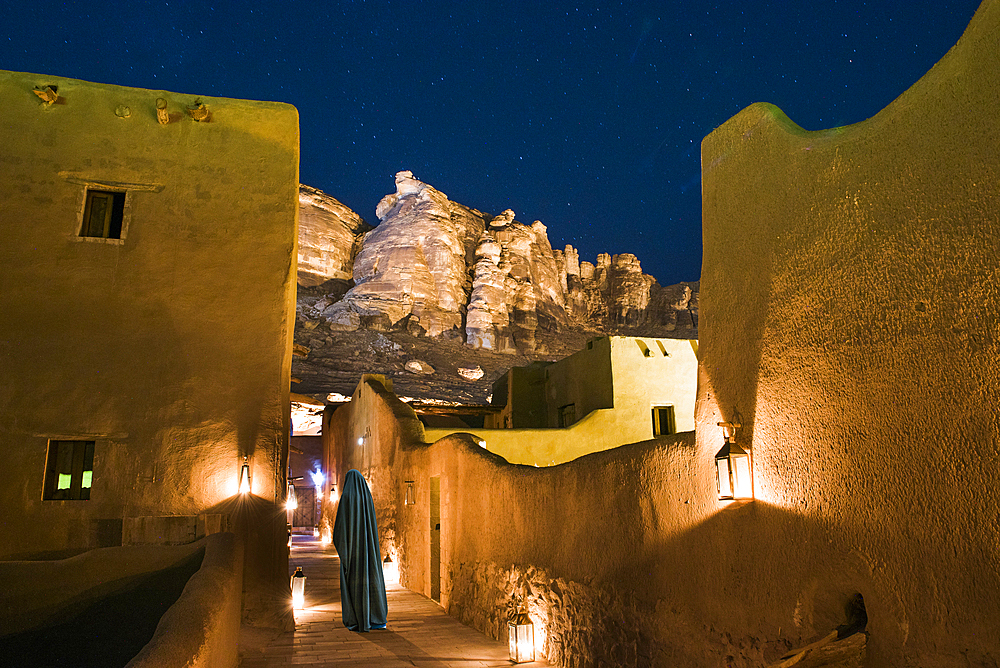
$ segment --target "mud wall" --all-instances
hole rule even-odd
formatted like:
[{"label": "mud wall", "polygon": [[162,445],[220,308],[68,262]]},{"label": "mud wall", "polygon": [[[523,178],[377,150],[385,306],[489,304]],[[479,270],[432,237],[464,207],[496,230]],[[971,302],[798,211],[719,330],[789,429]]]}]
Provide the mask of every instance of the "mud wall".
[{"label": "mud wall", "polygon": [[1000,571],[996,519],[1000,511],[1000,424],[994,404],[1000,390],[1000,187],[1000,127],[995,120],[1000,93],[1000,2],[984,1],[961,40],[927,75],[875,117],[853,126],[818,132],[804,132],[773,105],[754,104],[718,128],[703,142],[704,256],[701,290],[701,371],[697,418],[698,446],[707,456],[719,443],[712,426],[721,419],[738,419],[755,457],[756,512],[776,513],[821,529],[814,544],[792,534],[766,559],[771,565],[812,564],[776,580],[771,606],[743,600],[765,634],[796,628],[803,607],[819,607],[818,594],[856,585],[868,608],[870,666],[996,665],[1000,657]]}]

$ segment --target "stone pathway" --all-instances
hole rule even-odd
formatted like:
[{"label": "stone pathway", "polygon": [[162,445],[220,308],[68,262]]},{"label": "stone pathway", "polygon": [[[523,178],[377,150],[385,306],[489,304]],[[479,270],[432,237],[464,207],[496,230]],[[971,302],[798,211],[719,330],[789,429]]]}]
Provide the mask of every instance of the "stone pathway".
[{"label": "stone pathway", "polygon": [[[387,629],[365,633],[350,632],[342,625],[339,583],[339,560],[333,547],[325,548],[313,537],[295,536],[290,561],[291,570],[300,565],[306,575],[306,609],[297,611],[295,632],[281,634],[264,647],[247,650],[240,663],[241,668],[273,668],[291,666],[363,666],[375,668],[396,668],[402,666],[429,668],[459,668],[510,667],[506,643],[494,640],[450,617],[433,601],[395,584],[387,587],[389,617]],[[547,666],[547,662],[539,661],[524,666]]]}]

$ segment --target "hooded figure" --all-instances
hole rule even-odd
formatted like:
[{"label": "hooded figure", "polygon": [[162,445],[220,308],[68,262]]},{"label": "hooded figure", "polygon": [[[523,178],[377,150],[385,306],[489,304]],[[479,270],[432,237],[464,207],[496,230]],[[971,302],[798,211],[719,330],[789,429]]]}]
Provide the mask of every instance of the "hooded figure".
[{"label": "hooded figure", "polygon": [[387,623],[387,604],[376,518],[372,496],[366,481],[359,471],[352,469],[347,473],[337,512],[333,534],[333,541],[340,558],[340,583],[343,623],[349,630],[362,632],[385,628]]}]

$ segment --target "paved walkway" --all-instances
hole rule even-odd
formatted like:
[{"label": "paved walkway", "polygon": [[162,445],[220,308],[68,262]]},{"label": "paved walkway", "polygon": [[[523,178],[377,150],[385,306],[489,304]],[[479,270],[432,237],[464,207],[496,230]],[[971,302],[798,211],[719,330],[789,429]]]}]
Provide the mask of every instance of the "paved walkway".
[{"label": "paved walkway", "polygon": [[[434,601],[396,585],[387,585],[388,629],[366,633],[350,632],[342,624],[339,583],[339,560],[333,547],[323,548],[316,538],[295,535],[290,560],[291,570],[300,565],[306,575],[306,609],[296,612],[296,631],[282,634],[261,649],[255,650],[242,658],[240,668],[271,668],[291,666],[363,666],[375,668],[394,668],[402,666],[429,668],[459,668],[510,667],[506,643],[494,640],[450,617]],[[548,666],[543,660],[523,666]]]}]

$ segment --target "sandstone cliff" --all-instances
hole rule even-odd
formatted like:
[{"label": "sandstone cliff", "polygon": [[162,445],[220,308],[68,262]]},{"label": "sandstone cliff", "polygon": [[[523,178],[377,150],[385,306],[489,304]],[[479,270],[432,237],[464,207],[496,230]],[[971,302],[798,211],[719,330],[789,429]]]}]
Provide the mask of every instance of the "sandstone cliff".
[{"label": "sandstone cliff", "polygon": [[346,283],[351,280],[355,256],[360,249],[362,236],[372,229],[361,217],[332,197],[322,191],[300,184],[299,199],[298,269],[297,278],[299,285],[306,287],[317,286],[332,280]]},{"label": "sandstone cliff", "polygon": [[301,286],[299,302],[300,321],[308,330],[324,325],[334,332],[370,329],[381,331],[404,330],[412,334],[462,339],[470,346],[500,352],[545,351],[544,335],[557,335],[565,329],[693,338],[697,337],[697,282],[664,287],[642,272],[637,256],[599,254],[596,263],[581,262],[573,246],[552,250],[545,227],[539,220],[528,226],[516,221],[512,210],[493,216],[449,200],[447,196],[404,171],[396,174],[396,192],[385,196],[375,211],[381,223],[373,230],[355,214],[328,195],[304,186],[301,193],[299,282]]}]

